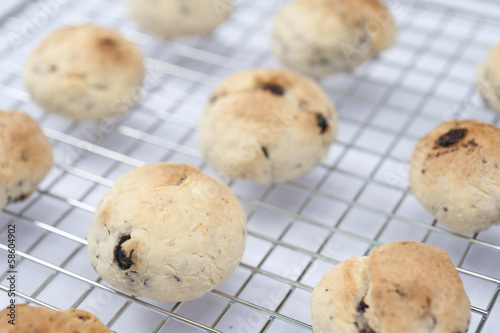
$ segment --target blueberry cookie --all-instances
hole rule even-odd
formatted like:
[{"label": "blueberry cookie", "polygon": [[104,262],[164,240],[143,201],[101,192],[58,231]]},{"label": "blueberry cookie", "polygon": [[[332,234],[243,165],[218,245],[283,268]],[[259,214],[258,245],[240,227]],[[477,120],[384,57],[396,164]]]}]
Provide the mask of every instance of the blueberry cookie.
[{"label": "blueberry cookie", "polygon": [[483,98],[488,107],[494,111],[500,114],[500,44],[497,44],[490,52],[485,62],[478,67],[476,87],[478,91]]},{"label": "blueberry cookie", "polygon": [[69,27],[58,30],[45,39],[30,56],[25,67],[24,76],[25,86],[35,102],[47,111],[57,113],[73,119],[82,120],[100,119],[116,115],[129,109],[135,105],[145,73],[142,56],[137,47],[123,38],[119,33],[112,30],[90,25],[85,25],[74,27]]},{"label": "blueberry cookie", "polygon": [[246,217],[241,205],[229,187],[216,178],[203,174],[195,167],[183,164],[157,163],[135,169],[120,177],[99,203],[88,232],[88,246],[90,261],[95,270],[102,278],[115,287],[130,294],[170,302],[186,301],[201,297],[227,279],[238,266],[244,250],[246,239]]},{"label": "blueberry cookie", "polygon": [[129,11],[132,18],[139,26],[145,30],[162,36],[169,37],[206,33],[214,29],[227,19],[234,8],[234,0],[129,0]]},{"label": "blueberry cookie", "polygon": [[410,166],[409,179],[411,190],[420,203],[442,223],[453,231],[469,234],[485,230],[494,225],[500,224],[500,159],[498,152],[500,145],[500,129],[493,125],[473,120],[447,122],[439,125],[418,142],[410,158]]},{"label": "blueberry cookie", "polygon": [[206,161],[217,171],[225,177],[249,179],[260,183],[283,182],[301,176],[319,163],[326,155],[336,136],[337,124],[337,112],[329,99],[318,85],[311,80],[288,70],[276,69],[256,69],[237,73],[223,81],[215,90],[200,120],[199,128],[200,146]]},{"label": "blueberry cookie", "polygon": [[366,61],[376,57],[381,51],[390,47],[395,41],[397,29],[391,14],[384,4],[376,0],[299,0],[288,4],[276,15],[272,30],[272,52],[284,65],[315,78],[319,78],[340,72],[349,71],[357,67]]},{"label": "blueberry cookie", "polygon": [[465,333],[468,328],[471,315],[469,301],[458,273],[445,251],[436,247],[414,242],[400,241],[383,245],[371,251],[369,257],[352,257],[341,263],[325,274],[313,291],[311,301],[311,316],[314,333],[399,333],[403,332],[420,333]]},{"label": "blueberry cookie", "polygon": [[4,208],[7,204],[23,200],[29,196],[38,186],[53,166],[53,160],[51,144],[35,121],[29,116],[23,113],[16,111],[4,111],[0,110],[0,209]]},{"label": "blueberry cookie", "polygon": [[[103,325],[95,315],[83,310],[71,309],[64,311],[58,311],[45,308],[29,306],[23,304],[15,305],[15,318],[10,317],[11,309],[7,308],[0,312],[0,332],[5,333],[67,333],[71,332],[86,333],[112,333],[104,324]],[[15,326],[8,322],[14,319]]]}]

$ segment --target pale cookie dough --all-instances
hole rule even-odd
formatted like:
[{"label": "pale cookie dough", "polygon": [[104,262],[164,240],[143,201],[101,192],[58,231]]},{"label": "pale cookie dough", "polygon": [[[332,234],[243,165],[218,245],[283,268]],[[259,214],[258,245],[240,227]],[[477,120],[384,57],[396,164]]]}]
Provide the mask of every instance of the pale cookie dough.
[{"label": "pale cookie dough", "polygon": [[409,182],[412,192],[424,207],[435,216],[438,221],[454,231],[466,234],[470,234],[485,230],[494,225],[500,224],[500,156],[498,150],[500,146],[500,129],[493,125],[473,120],[447,122],[439,125],[418,142],[410,158]]},{"label": "pale cookie dough", "polygon": [[23,200],[36,190],[38,186],[53,166],[53,158],[51,144],[35,121],[29,115],[16,111],[4,111],[0,110],[0,209],[4,208],[7,204]]},{"label": "pale cookie dough", "polygon": [[430,333],[466,333],[471,318],[470,303],[458,273],[445,251],[436,247],[414,242],[400,241],[383,245],[371,251],[369,257],[352,257],[341,263],[325,274],[313,291],[311,301],[311,314],[314,333]]},{"label": "pale cookie dough", "polygon": [[[88,312],[83,310],[71,309],[64,311],[58,311],[45,308],[29,306],[24,304],[20,304],[15,306],[14,318],[10,317],[11,309],[7,308],[0,312],[0,332],[5,333],[72,333],[76,332],[81,333],[106,333],[111,332],[105,325],[101,323],[97,317]],[[15,325],[9,323],[13,318]]]},{"label": "pale cookie dough", "polygon": [[205,33],[214,29],[226,20],[233,10],[235,5],[233,0],[129,0],[129,13],[133,20],[141,27],[145,30],[166,37],[171,37]]},{"label": "pale cookie dough", "polygon": [[246,239],[246,216],[241,205],[229,187],[214,177],[202,173],[196,168],[187,164],[157,163],[135,169],[121,176],[99,203],[88,233],[88,250],[91,264],[101,277],[116,288],[133,295],[171,302],[187,301],[201,297],[227,279],[238,266],[244,250]]},{"label": "pale cookie dough", "polygon": [[200,144],[204,157],[211,167],[225,177],[233,179],[238,178],[247,179],[262,183],[282,182],[301,176],[320,163],[327,153],[336,136],[337,128],[337,111],[322,89],[314,81],[288,70],[280,69],[258,69],[236,73],[222,82],[215,90],[200,120],[199,129]]},{"label": "pale cookie dough", "polygon": [[498,113],[500,113],[500,44],[497,44],[490,52],[485,62],[479,66],[477,74],[476,88],[489,108]]},{"label": "pale cookie dough", "polygon": [[142,55],[138,48],[115,31],[91,25],[84,25],[59,29],[46,38],[35,50],[30,56],[25,67],[24,74],[25,85],[33,100],[48,112],[54,112],[73,119],[82,120],[100,119],[117,115],[130,109],[136,104],[145,72]]},{"label": "pale cookie dough", "polygon": [[394,44],[397,32],[397,28],[390,12],[379,0],[298,0],[288,4],[278,12],[274,20],[272,31],[272,52],[284,65],[315,78],[321,78],[333,74],[352,70],[366,61],[376,57],[380,52]]}]

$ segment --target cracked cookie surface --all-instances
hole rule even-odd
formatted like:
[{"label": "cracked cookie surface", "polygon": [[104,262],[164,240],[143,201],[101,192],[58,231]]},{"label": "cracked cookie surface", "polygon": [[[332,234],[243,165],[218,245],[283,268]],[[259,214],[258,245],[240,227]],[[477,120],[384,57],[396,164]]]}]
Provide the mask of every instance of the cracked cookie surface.
[{"label": "cracked cookie surface", "polygon": [[98,204],[88,234],[88,246],[90,262],[100,276],[116,288],[136,296],[151,298],[156,300],[174,302],[191,300],[202,296],[227,279],[238,266],[244,250],[246,239],[246,217],[241,205],[230,188],[217,179],[202,173],[196,168],[187,164],[157,163],[135,169],[121,176]]},{"label": "cracked cookie surface", "polygon": [[351,71],[366,61],[375,57],[383,50],[391,46],[395,41],[397,29],[391,14],[385,6],[377,0],[298,0],[288,4],[279,11],[274,20],[272,31],[272,50],[275,56],[286,66],[315,78],[319,78],[340,72]]},{"label": "cracked cookie surface", "polygon": [[211,166],[225,177],[233,179],[238,178],[247,179],[262,183],[281,182],[299,177],[318,164],[326,155],[335,138],[337,130],[337,111],[321,88],[313,81],[292,71],[281,69],[256,69],[237,73],[224,80],[215,90],[201,118],[199,128],[200,144],[204,157]]},{"label": "cracked cookie surface", "polygon": [[23,200],[36,190],[37,187],[53,166],[53,161],[52,148],[50,142],[44,134],[38,124],[29,115],[16,111],[4,111],[0,110],[0,210],[7,204]]},{"label": "cracked cookie surface", "polygon": [[343,332],[350,333],[465,333],[469,325],[470,317],[470,303],[458,273],[448,256],[442,249],[415,242],[399,241],[383,245],[371,251],[369,257],[352,257],[341,263],[325,274],[312,293],[311,304],[312,325],[315,333]]},{"label": "cracked cookie surface", "polygon": [[145,73],[142,56],[138,48],[124,38],[116,31],[91,25],[68,27],[57,30],[47,37],[33,52],[28,59],[24,71],[24,83],[33,100],[48,112],[53,112],[73,119],[82,120],[100,119],[117,115],[130,109],[136,104]]},{"label": "cracked cookie surface", "polygon": [[443,123],[436,127],[418,142],[410,158],[409,182],[413,193],[423,206],[435,216],[437,220],[452,230],[460,233],[469,234],[485,230],[494,225],[500,224],[500,157],[497,152],[500,145],[500,129],[493,125],[478,121],[470,120],[463,120]]}]

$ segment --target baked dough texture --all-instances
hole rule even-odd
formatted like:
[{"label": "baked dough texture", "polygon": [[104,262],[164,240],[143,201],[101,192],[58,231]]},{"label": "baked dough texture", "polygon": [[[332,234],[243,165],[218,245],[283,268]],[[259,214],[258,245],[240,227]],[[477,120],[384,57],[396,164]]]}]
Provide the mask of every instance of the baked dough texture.
[{"label": "baked dough texture", "polygon": [[315,333],[329,333],[333,332],[356,333],[465,333],[469,325],[470,317],[470,303],[458,273],[445,251],[435,247],[415,242],[399,241],[383,245],[371,251],[369,257],[352,257],[341,263],[325,274],[312,293],[311,305],[312,325]]},{"label": "baked dough texture", "polygon": [[31,117],[26,114],[16,111],[4,111],[0,110],[0,209],[4,208],[7,204],[23,200],[29,196],[38,186],[53,166],[53,158],[51,144],[38,125]]},{"label": "baked dough texture", "polygon": [[88,246],[90,261],[97,273],[114,287],[130,294],[168,302],[187,301],[201,297],[227,279],[238,266],[244,250],[246,239],[246,216],[242,207],[230,188],[214,177],[204,174],[194,167],[186,164],[156,163],[135,169],[121,176],[99,203],[88,232]]},{"label": "baked dough texture", "polygon": [[117,115],[132,108],[136,104],[145,73],[142,54],[137,47],[125,39],[117,32],[109,29],[91,25],[84,25],[73,27],[68,27],[57,30],[47,37],[34,51],[29,57],[24,72],[24,80],[26,88],[34,101],[47,111],[56,113],[76,120],[95,120]]},{"label": "baked dough texture", "polygon": [[397,32],[397,28],[390,12],[386,6],[377,0],[298,0],[287,4],[279,11],[274,20],[272,31],[272,52],[284,65],[315,78],[320,78],[341,72],[350,71],[367,61],[377,56],[380,52],[394,44]]},{"label": "baked dough texture", "polygon": [[479,65],[477,75],[476,88],[489,108],[498,113],[500,113],[500,43],[491,49],[485,62]]},{"label": "baked dough texture", "polygon": [[206,33],[213,30],[227,19],[234,9],[235,4],[233,0],[129,0],[129,13],[133,20],[142,28],[147,31],[166,37],[172,37]]},{"label": "baked dough texture", "polygon": [[336,136],[337,128],[337,111],[322,89],[313,81],[292,71],[281,69],[255,69],[236,73],[225,80],[216,88],[200,120],[199,129],[200,147],[208,164],[223,176],[232,179],[239,178],[252,180],[261,183],[282,182],[299,177],[318,164],[326,155]]},{"label": "baked dough texture", "polygon": [[500,145],[500,129],[493,125],[473,120],[459,120],[440,124],[418,142],[411,156],[410,161],[409,181],[412,192],[424,207],[435,216],[437,220],[452,230],[461,233],[470,234],[485,230],[494,225],[500,224],[500,156],[498,152]]},{"label": "baked dough texture", "polygon": [[5,333],[71,333],[75,332],[82,333],[106,333],[111,332],[105,325],[101,323],[97,317],[90,313],[83,310],[71,309],[64,311],[58,311],[45,308],[29,306],[24,304],[16,305],[15,312],[15,325],[8,324],[10,309],[7,308],[0,312],[0,332]]}]

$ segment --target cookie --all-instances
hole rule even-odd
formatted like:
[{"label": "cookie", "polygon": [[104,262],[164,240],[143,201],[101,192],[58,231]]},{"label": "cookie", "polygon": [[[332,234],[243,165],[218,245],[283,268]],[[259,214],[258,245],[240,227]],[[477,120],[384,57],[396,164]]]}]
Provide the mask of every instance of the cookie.
[{"label": "cookie", "polygon": [[298,0],[288,4],[279,11],[275,17],[272,29],[272,51],[278,60],[288,67],[315,78],[321,78],[333,74],[352,70],[366,61],[374,58],[382,51],[390,47],[396,40],[397,28],[390,12],[385,5],[377,0]]},{"label": "cookie", "polygon": [[227,279],[238,266],[244,250],[246,239],[246,217],[241,205],[229,187],[217,179],[201,172],[194,166],[170,163],[156,163],[135,169],[121,176],[99,203],[88,232],[88,246],[90,261],[96,272],[105,280],[116,288],[136,296],[146,297],[160,301],[178,302],[199,298]]},{"label": "cookie", "polygon": [[500,129],[493,125],[473,120],[450,121],[442,124],[435,128],[418,142],[410,158],[409,182],[413,194],[428,211],[435,216],[437,220],[452,230],[461,233],[470,234],[485,230],[494,225],[500,224],[500,158],[498,151],[500,144]]},{"label": "cookie", "polygon": [[482,97],[489,108],[498,113],[500,113],[500,43],[493,48],[491,50],[485,62],[479,66],[477,74],[476,86],[477,90]]},{"label": "cookie", "polygon": [[198,34],[206,33],[214,29],[226,20],[233,10],[235,5],[233,0],[129,0],[129,13],[133,20],[142,28],[147,31],[166,37],[171,37]]},{"label": "cookie", "polygon": [[38,186],[53,166],[53,160],[51,144],[38,125],[31,117],[26,114],[16,111],[4,111],[0,110],[0,210],[8,204],[23,200],[36,190]]},{"label": "cookie", "polygon": [[24,70],[24,80],[26,88],[34,101],[47,111],[56,113],[73,119],[82,120],[100,119],[117,115],[132,108],[137,101],[140,89],[145,73],[142,56],[137,47],[122,37],[118,32],[93,25],[84,25],[75,27],[67,27],[56,31],[46,38],[34,51],[29,57]]},{"label": "cookie", "polygon": [[458,273],[445,251],[435,247],[415,242],[399,241],[383,245],[371,251],[369,257],[352,257],[339,264],[325,274],[313,291],[311,299],[311,316],[314,333],[328,333],[332,332],[353,333],[399,333],[403,332],[422,333],[466,333],[471,318],[470,303]]},{"label": "cookie", "polygon": [[319,163],[326,155],[335,138],[337,130],[337,111],[322,89],[313,81],[292,71],[281,69],[257,69],[236,73],[222,82],[215,90],[201,117],[199,128],[200,145],[205,159],[211,167],[225,177],[233,179],[238,178],[249,179],[261,183],[282,182],[301,176]]},{"label": "cookie", "polygon": [[[0,312],[0,332],[7,333],[59,333],[57,332],[66,333],[72,332],[87,333],[106,333],[111,332],[105,325],[101,323],[97,317],[90,313],[83,310],[71,309],[64,311],[58,311],[45,308],[29,306],[23,304],[15,305],[15,313],[12,312],[11,309],[7,308]],[[8,322],[14,319],[12,323]]]}]

